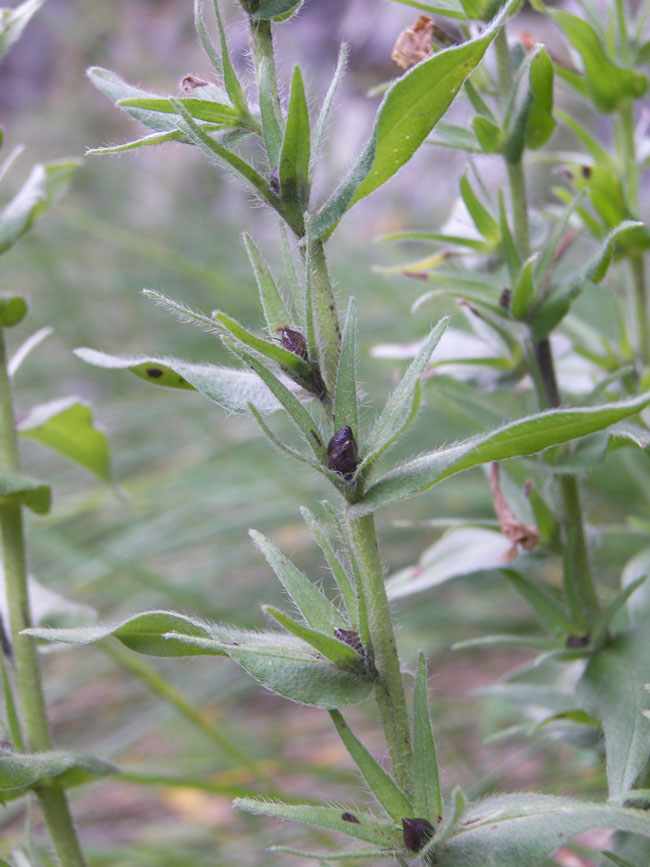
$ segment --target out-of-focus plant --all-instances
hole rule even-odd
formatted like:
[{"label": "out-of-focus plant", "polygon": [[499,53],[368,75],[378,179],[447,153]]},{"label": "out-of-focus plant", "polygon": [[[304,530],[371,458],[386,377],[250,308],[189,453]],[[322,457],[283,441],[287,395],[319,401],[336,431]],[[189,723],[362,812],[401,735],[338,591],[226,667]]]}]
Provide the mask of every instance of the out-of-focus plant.
[{"label": "out-of-focus plant", "polygon": [[[77,397],[64,397],[34,407],[15,418],[12,380],[30,352],[51,332],[45,328],[27,337],[9,358],[6,331],[20,325],[28,312],[27,301],[16,290],[0,293],[0,536],[1,540],[0,669],[3,693],[2,746],[0,750],[0,798],[3,803],[33,793],[39,802],[54,848],[62,864],[79,867],[85,864],[68,806],[65,788],[111,773],[111,765],[90,756],[54,749],[43,694],[37,647],[23,631],[33,625],[32,609],[35,599],[42,599],[44,590],[28,575],[23,515],[25,508],[40,516],[50,511],[51,495],[49,486],[22,473],[17,442],[20,436],[33,438],[79,464],[105,481],[109,481],[109,457],[105,435],[93,426],[90,408]],[[0,205],[0,254],[9,250],[52,205],[64,190],[79,163],[76,159],[34,165],[24,183]],[[19,37],[31,17],[42,4],[42,0],[29,0],[12,9],[0,8],[0,60]],[[23,149],[16,146],[0,164],[0,181],[6,188],[8,174]],[[59,610],[59,601],[51,591],[47,603]],[[0,148],[4,134],[0,128]]]},{"label": "out-of-focus plant", "polygon": [[[79,357],[98,366],[127,369],[153,384],[195,390],[231,412],[252,414],[272,444],[331,484],[332,496],[318,517],[306,508],[302,513],[338,584],[339,598],[330,598],[261,533],[250,534],[296,606],[292,614],[266,605],[274,629],[256,632],[204,622],[196,617],[161,610],[134,615],[118,625],[29,630],[32,637],[83,645],[112,637],[138,652],[161,656],[213,655],[230,658],[268,689],[293,701],[325,709],[378,804],[375,814],[360,809],[247,798],[236,801],[243,810],[339,832],[354,841],[355,847],[307,856],[323,863],[348,857],[430,863],[450,867],[488,864],[523,867],[541,862],[572,836],[593,828],[611,828],[645,841],[650,835],[648,812],[634,806],[648,794],[634,789],[646,766],[650,742],[643,687],[649,681],[646,619],[639,614],[645,566],[605,605],[587,546],[575,468],[592,459],[594,442],[607,449],[650,442],[644,421],[631,422],[650,402],[644,366],[646,326],[640,326],[638,354],[624,337],[619,352],[582,323],[573,344],[595,367],[597,383],[590,393],[561,407],[551,336],[568,319],[574,298],[606,278],[611,263],[623,258],[631,262],[637,307],[647,317],[641,263],[648,233],[639,219],[633,101],[645,93],[646,77],[632,65],[644,57],[617,3],[612,28],[556,10],[550,12],[576,49],[581,68],[556,70],[568,85],[620,120],[621,164],[572,120],[567,122],[604,165],[580,163],[567,168],[576,188],[563,193],[567,207],[532,238],[523,157],[546,144],[554,130],[554,62],[543,46],[508,48],[506,22],[519,11],[520,0],[410,5],[455,19],[460,37],[425,24],[417,29],[415,62],[385,93],[365,147],[325,202],[314,200],[312,181],[347,54],[343,46],[331,86],[318,113],[312,117],[300,67],[294,67],[286,101],[281,99],[274,58],[273,31],[300,9],[297,0],[241,0],[254,60],[254,82],[241,82],[230,57],[219,8],[214,2],[219,44],[212,44],[197,1],[196,30],[216,73],[216,83],[187,77],[178,96],[160,96],[129,85],[114,73],[93,67],[88,74],[97,87],[150,131],[142,138],[92,153],[114,153],[175,141],[198,147],[216,166],[232,175],[281,222],[290,295],[283,295],[252,237],[243,237],[259,288],[265,331],[257,333],[220,310],[205,315],[153,291],[146,294],[181,318],[213,332],[232,353],[235,367],[185,363],[172,357],[118,357],[83,348]],[[415,496],[465,469],[523,456],[535,481],[528,493],[535,520],[526,523],[504,496],[506,476],[492,470],[494,498],[507,540],[498,551],[512,560],[504,574],[531,604],[546,631],[527,642],[544,652],[535,665],[549,703],[549,725],[558,718],[604,731],[610,796],[601,803],[534,793],[498,795],[470,804],[460,790],[442,792],[428,706],[426,661],[420,654],[412,695],[405,688],[375,530],[374,513],[380,507]],[[391,466],[388,453],[417,419],[425,373],[448,322],[443,318],[422,341],[398,385],[368,426],[360,419],[355,299],[350,297],[341,328],[326,259],[326,243],[351,207],[386,183],[410,158],[435,128],[443,143],[504,160],[510,184],[510,209],[503,196],[493,208],[467,174],[460,179],[461,196],[477,231],[466,237],[432,234],[429,239],[486,261],[490,272],[462,267],[431,272],[421,263],[410,268],[435,284],[427,299],[444,293],[460,297],[494,332],[503,351],[477,360],[504,382],[531,376],[541,411],[529,417],[491,422],[477,391],[458,389],[457,398],[476,419],[476,436]],[[388,772],[349,729],[340,710],[371,697],[375,699],[390,759]],[[563,274],[561,253],[573,237],[576,220],[595,236],[581,267]],[[455,554],[447,550],[447,578],[480,561],[481,539],[468,528]],[[470,131],[438,123],[462,90],[477,113]],[[535,557],[563,558],[563,591],[545,584],[535,572]],[[285,412],[297,431],[289,442],[274,433],[266,418],[275,411]],[[389,591],[406,593],[437,582],[432,581],[390,581]],[[576,695],[560,693],[554,682],[563,671],[574,675]],[[472,75],[488,52],[496,61],[496,83],[485,66]],[[448,47],[421,49],[422,30]],[[622,612],[630,606],[630,627],[620,628]],[[553,482],[561,508],[549,498]]]}]

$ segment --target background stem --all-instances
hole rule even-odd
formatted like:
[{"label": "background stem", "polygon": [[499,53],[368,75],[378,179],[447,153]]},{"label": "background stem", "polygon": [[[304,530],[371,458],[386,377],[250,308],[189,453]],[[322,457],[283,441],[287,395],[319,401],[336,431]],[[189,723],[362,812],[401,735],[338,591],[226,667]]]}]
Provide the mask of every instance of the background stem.
[{"label": "background stem", "polygon": [[374,660],[379,676],[375,692],[395,779],[406,795],[411,799],[413,787],[413,758],[408,715],[399,659],[389,606],[385,588],[383,571],[377,544],[374,517],[370,515],[357,519],[350,518],[348,513],[347,524],[350,543],[359,569],[368,609],[368,622]]},{"label": "background stem", "polygon": [[[32,625],[28,593],[23,519],[21,507],[17,505],[2,505],[0,509],[0,530],[11,638],[16,667],[16,680],[22,720],[29,749],[36,752],[51,750],[52,744],[42,687],[37,650],[34,640],[20,633]],[[63,867],[84,867],[85,862],[78,843],[64,791],[55,781],[44,783],[35,790],[55,849]],[[0,327],[0,473],[17,474],[20,468],[10,380],[8,375],[4,331]]]}]

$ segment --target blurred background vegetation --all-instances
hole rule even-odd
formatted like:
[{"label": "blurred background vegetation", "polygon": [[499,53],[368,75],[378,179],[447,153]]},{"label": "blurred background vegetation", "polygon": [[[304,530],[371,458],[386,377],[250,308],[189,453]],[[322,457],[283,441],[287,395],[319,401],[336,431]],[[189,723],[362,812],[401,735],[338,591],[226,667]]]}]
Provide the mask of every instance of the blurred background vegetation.
[{"label": "blurred background vegetation", "polygon": [[[119,496],[32,442],[22,443],[25,469],[54,486],[55,506],[50,516],[29,521],[30,571],[47,587],[94,608],[106,622],[146,609],[167,607],[250,628],[264,624],[259,602],[279,603],[280,589],[246,534],[250,526],[265,532],[313,576],[329,579],[297,510],[300,503],[312,506],[326,494],[324,484],[271,451],[251,419],[229,417],[193,393],[152,389],[133,376],[85,367],[71,352],[82,345],[117,353],[167,353],[197,361],[226,361],[217,339],[177,322],[138,293],[151,286],[202,310],[225,309],[248,326],[261,326],[256,293],[239,235],[246,227],[281,274],[279,246],[273,220],[190,148],[174,145],[117,158],[90,158],[77,173],[72,191],[49,217],[3,258],[2,287],[27,293],[32,307],[27,330],[52,324],[54,332],[16,377],[19,406],[75,393],[92,402],[97,420],[109,437]],[[265,790],[266,784],[101,651],[88,649],[48,654],[45,678],[58,746],[85,750],[120,765],[125,776],[70,792],[83,843],[92,865],[252,865],[288,862],[265,853],[267,845],[297,839],[297,829],[234,812],[230,804],[233,793]],[[48,0],[0,69],[0,114],[9,146],[25,142],[24,171],[36,160],[82,155],[86,148],[135,138],[134,124],[91,87],[83,72],[88,65],[104,65],[148,89],[173,93],[186,73],[208,78],[211,72],[193,34],[191,0],[116,0],[110,3]],[[404,658],[412,662],[419,647],[428,654],[444,786],[460,783],[473,792],[536,786],[555,793],[601,792],[605,785],[594,752],[543,741],[493,738],[518,719],[511,707],[495,698],[481,699],[472,693],[529,657],[523,652],[451,653],[450,644],[486,631],[531,630],[528,612],[496,574],[482,573],[399,602],[396,612]],[[431,304],[414,316],[408,310],[422,289],[418,281],[374,273],[371,265],[406,259],[405,250],[372,244],[377,235],[404,228],[437,228],[449,215],[462,163],[453,152],[426,146],[383,192],[358,206],[331,243],[330,265],[342,300],[354,293],[359,304],[368,406],[376,405],[392,385],[399,364],[370,357],[373,344],[417,340],[444,311],[464,320],[452,303]],[[204,719],[251,752],[286,797],[366,798],[326,715],[262,692],[246,675],[224,660],[153,661],[153,665],[199,709]],[[323,96],[342,40],[350,43],[351,60],[321,173],[323,188],[343,171],[367,134],[377,101],[367,90],[398,74],[389,57],[395,37],[415,17],[413,9],[383,0],[312,0],[295,20],[281,28],[277,55],[284,72],[301,61],[312,101]],[[494,519],[486,475],[476,469],[399,509],[400,527],[395,509],[379,514],[384,559],[389,573],[412,563],[441,532],[422,523],[437,516]],[[622,521],[629,511],[648,519],[647,469],[626,449],[589,477],[584,499],[591,522]],[[474,432],[471,421],[436,389],[435,376],[427,382],[425,407],[406,447],[410,454]],[[15,804],[0,812],[0,855],[6,855],[23,834],[24,806]],[[599,569],[613,582],[625,558],[636,550],[632,527],[625,552],[603,542],[598,554]],[[233,3],[224,3],[233,54],[247,68],[246,34]],[[370,704],[349,713],[378,753],[384,750]],[[522,414],[527,397],[509,390],[484,395],[514,416]],[[588,317],[608,318],[608,288],[579,302]],[[534,199],[543,198],[547,168],[539,166]],[[491,187],[500,181],[490,162],[484,168]]]}]

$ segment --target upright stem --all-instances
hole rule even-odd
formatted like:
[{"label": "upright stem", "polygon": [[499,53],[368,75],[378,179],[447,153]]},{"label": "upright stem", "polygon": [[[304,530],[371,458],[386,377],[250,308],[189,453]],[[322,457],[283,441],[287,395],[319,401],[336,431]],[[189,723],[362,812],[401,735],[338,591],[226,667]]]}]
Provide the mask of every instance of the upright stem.
[{"label": "upright stem", "polygon": [[330,395],[333,395],[336,381],[341,335],[335,301],[323,246],[320,240],[312,241],[308,240],[309,248],[306,263],[309,272],[309,287],[311,314],[320,372]]},{"label": "upright stem", "polygon": [[[575,476],[561,476],[560,489],[563,506],[563,525],[565,541],[565,560],[564,573],[565,593],[579,621],[588,624],[599,610],[599,604],[591,572],[585,537],[578,484]],[[541,409],[560,406],[560,396],[549,338],[530,342],[529,356],[534,367],[532,372]],[[521,159],[514,164],[506,161],[510,187],[515,239],[520,256],[524,260],[530,256],[530,236],[525,176]],[[499,101],[503,111],[508,100],[513,82],[505,25],[495,39],[497,62]]]},{"label": "upright stem", "polygon": [[[28,745],[31,751],[38,752],[50,750],[52,746],[42,687],[38,657],[34,640],[20,633],[31,626],[31,620],[27,581],[24,531],[21,507],[17,505],[2,505],[0,509],[0,531],[10,630],[16,667],[16,679],[22,719]],[[79,846],[63,789],[55,781],[45,781],[36,791],[53,844],[63,867],[84,867],[85,862]],[[20,469],[10,381],[8,376],[4,332],[0,327],[0,473],[18,474]]]},{"label": "upright stem", "polygon": [[368,622],[374,660],[379,676],[375,692],[395,779],[408,797],[412,797],[413,783],[413,756],[408,715],[399,659],[375,531],[374,516],[352,518],[347,514],[347,525],[350,542],[359,570],[368,610]]}]

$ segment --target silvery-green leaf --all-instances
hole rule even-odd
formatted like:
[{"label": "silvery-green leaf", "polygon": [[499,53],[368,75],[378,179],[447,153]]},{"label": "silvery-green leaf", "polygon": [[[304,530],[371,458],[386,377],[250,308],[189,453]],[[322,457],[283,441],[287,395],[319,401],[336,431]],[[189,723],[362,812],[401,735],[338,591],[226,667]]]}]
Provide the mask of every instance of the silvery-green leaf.
[{"label": "silvery-green leaf", "polygon": [[248,404],[253,403],[260,413],[276,412],[281,405],[268,388],[254,372],[217,366],[205,363],[193,363],[169,357],[143,356],[122,357],[110,355],[90,348],[75,349],[75,354],[85,362],[104,368],[128,370],[152,384],[183,389],[196,390],[229,412],[244,414],[249,413]]},{"label": "silvery-green leaf", "polygon": [[0,9],[0,60],[4,57],[12,46],[20,37],[24,29],[31,18],[40,8],[43,4],[43,0],[24,0],[24,2],[13,8],[4,8]]},{"label": "silvery-green leaf", "polygon": [[650,402],[650,393],[599,406],[555,409],[512,422],[475,438],[425,454],[391,471],[370,487],[362,501],[352,507],[352,514],[356,516],[369,513],[386,504],[413,496],[426,490],[449,476],[481,464],[538,452],[550,447],[603,430],[615,423],[636,414]]},{"label": "silvery-green leaf", "polygon": [[356,336],[356,301],[352,296],[349,301],[348,309],[341,341],[334,399],[334,427],[336,431],[344,425],[349,425],[352,429],[355,438],[359,438],[358,399],[356,381],[356,365],[357,359]]},{"label": "silvery-green leaf", "polygon": [[63,786],[74,785],[116,772],[118,769],[113,765],[96,758],[80,753],[57,751],[40,752],[29,755],[0,751],[0,800],[26,791],[45,779],[52,778],[57,779]]}]

